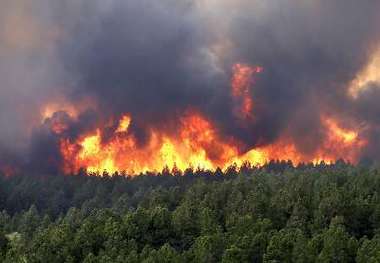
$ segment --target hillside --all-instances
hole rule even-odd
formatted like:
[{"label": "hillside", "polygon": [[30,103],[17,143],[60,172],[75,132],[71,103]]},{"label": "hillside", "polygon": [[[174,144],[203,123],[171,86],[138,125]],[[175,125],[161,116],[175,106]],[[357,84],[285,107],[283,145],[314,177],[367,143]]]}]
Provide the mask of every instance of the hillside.
[{"label": "hillside", "polygon": [[340,162],[334,165],[306,165],[295,168],[289,163],[273,162],[261,168],[245,167],[239,171],[233,166],[226,173],[188,170],[183,174],[178,171],[173,174],[167,170],[157,175],[141,175],[133,178],[120,175],[98,177],[80,175],[66,176],[62,175],[38,176],[26,174],[0,178],[1,213],[0,218],[1,235],[0,240],[2,262],[378,262],[380,246],[380,171],[353,166]]}]

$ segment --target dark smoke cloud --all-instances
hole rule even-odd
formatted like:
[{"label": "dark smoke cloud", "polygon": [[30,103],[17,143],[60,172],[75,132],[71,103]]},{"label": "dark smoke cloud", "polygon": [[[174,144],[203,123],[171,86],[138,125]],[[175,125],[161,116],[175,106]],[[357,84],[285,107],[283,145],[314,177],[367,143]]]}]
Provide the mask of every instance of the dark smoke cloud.
[{"label": "dark smoke cloud", "polygon": [[[59,153],[56,148],[57,138],[46,126],[56,118],[67,118],[70,128],[66,136],[73,139],[108,119],[129,113],[133,116],[132,131],[142,145],[148,138],[147,128],[154,126],[175,134],[179,118],[190,109],[200,111],[212,120],[226,138],[233,137],[241,143],[242,150],[271,143],[285,134],[294,140],[299,150],[312,154],[326,137],[320,118],[321,114],[339,117],[343,125],[349,127],[353,125],[363,127],[361,136],[370,139],[370,145],[362,155],[380,157],[377,152],[379,127],[378,83],[374,83],[355,100],[347,95],[351,82],[368,62],[375,49],[379,46],[379,1],[334,0],[330,1],[272,0],[268,1],[248,0],[231,1],[193,0],[189,1],[117,0],[46,1],[6,0],[0,14],[0,44],[0,77],[2,81],[0,95],[0,145],[29,145],[33,158],[25,158],[31,163],[38,163],[48,155],[59,161]],[[257,79],[251,95],[254,101],[254,121],[244,122],[234,114],[235,106],[230,94],[231,67],[236,62],[262,66],[264,70]],[[60,95],[75,104],[89,97],[97,102],[96,110],[87,111],[74,120],[59,112],[41,126],[40,114],[41,106]],[[103,139],[107,141],[107,132]]]},{"label": "dark smoke cloud", "polygon": [[207,103],[216,95],[216,87],[222,87],[226,79],[222,79],[213,72],[202,51],[207,49],[208,42],[206,32],[202,32],[201,25],[197,24],[194,7],[190,5],[176,6],[164,1],[160,2],[143,0],[144,1],[115,1],[108,11],[100,15],[98,10],[89,16],[97,17],[96,23],[88,23],[80,21],[74,31],[70,33],[70,37],[63,45],[62,54],[67,67],[77,78],[77,82],[72,91],[73,99],[91,95],[101,99],[100,103],[105,114],[122,114],[126,112],[152,123],[171,118],[190,106],[198,108]]},{"label": "dark smoke cloud", "polygon": [[[86,21],[79,20],[77,25],[68,33],[70,37],[63,42],[61,51],[66,68],[76,78],[68,94],[73,101],[82,97],[93,96],[98,100],[104,116],[119,116],[127,112],[133,115],[134,121],[131,126],[139,140],[143,143],[147,138],[144,130],[152,126],[163,128],[171,127],[173,132],[180,116],[190,108],[197,109],[206,112],[216,109],[209,104],[228,104],[229,77],[214,70],[210,65],[208,50],[211,40],[207,31],[203,28],[195,6],[191,4],[180,4],[168,1],[157,2],[148,0],[143,1],[113,1],[113,5],[108,7],[106,12],[99,7],[89,15],[89,20],[96,19],[91,24]],[[224,109],[220,107],[217,111]]]},{"label": "dark smoke cloud", "polygon": [[61,91],[59,85],[61,70],[60,63],[55,55],[54,45],[56,38],[56,29],[52,25],[47,8],[49,1],[41,0],[33,1],[19,0],[11,1],[6,0],[1,1],[0,16],[0,133],[0,167],[12,166],[20,168],[29,158],[29,147],[31,143],[32,129],[41,123],[40,114],[41,106]]},{"label": "dark smoke cloud", "polygon": [[358,99],[351,106],[355,115],[354,118],[360,121],[360,123],[363,127],[363,136],[368,139],[368,146],[364,149],[363,154],[363,159],[369,159],[375,161],[380,161],[380,152],[379,148],[380,142],[380,107],[379,103],[380,93],[380,83],[375,83],[373,82],[368,84],[368,87],[360,93]]},{"label": "dark smoke cloud", "polygon": [[[307,151],[311,151],[319,146],[324,137],[319,119],[320,112],[330,113],[351,110],[342,106],[350,106],[346,103],[349,84],[368,61],[369,57],[372,53],[373,45],[379,43],[378,12],[380,5],[378,1],[289,1],[273,1],[273,6],[261,7],[266,16],[257,17],[253,15],[255,7],[254,5],[238,14],[230,32],[234,41],[238,59],[263,66],[266,72],[254,90],[253,95],[263,108],[256,108],[258,120],[254,125],[253,143],[261,138],[267,143],[271,142],[286,130],[290,129],[290,133],[298,144],[299,148]],[[305,146],[313,149],[304,149]]]}]

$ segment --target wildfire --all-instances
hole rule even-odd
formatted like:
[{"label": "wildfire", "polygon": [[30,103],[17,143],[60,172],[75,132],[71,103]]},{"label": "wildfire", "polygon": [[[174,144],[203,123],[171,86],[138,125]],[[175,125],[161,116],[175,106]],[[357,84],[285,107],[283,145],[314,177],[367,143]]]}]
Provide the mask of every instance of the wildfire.
[{"label": "wildfire", "polygon": [[336,156],[343,157],[347,160],[353,162],[358,159],[361,150],[367,143],[366,139],[361,138],[358,131],[353,129],[344,128],[339,125],[338,121],[331,118],[326,117],[322,116],[322,122],[326,130],[327,136],[318,154],[320,160],[325,160],[331,162],[336,161]]},{"label": "wildfire", "polygon": [[[101,173],[106,170],[109,174],[122,171],[132,175],[152,171],[161,171],[166,167],[170,169],[184,170],[190,167],[213,170],[217,168],[227,169],[231,165],[241,166],[246,162],[256,165],[262,165],[272,160],[290,160],[295,164],[306,162],[318,163],[322,161],[329,164],[340,158],[353,162],[357,160],[360,148],[367,142],[360,138],[359,131],[343,127],[333,118],[321,116],[325,137],[319,148],[310,153],[304,153],[291,138],[285,134],[271,144],[253,148],[243,153],[239,151],[238,145],[242,144],[233,138],[223,136],[211,120],[207,119],[203,114],[194,110],[189,110],[179,120],[175,132],[170,132],[157,128],[149,128],[147,140],[142,146],[138,141],[135,134],[130,129],[134,119],[130,114],[125,114],[115,121],[110,121],[94,130],[81,135],[75,139],[64,137],[63,131],[68,128],[66,122],[49,111],[45,116],[55,116],[55,118],[48,117],[52,131],[60,137],[60,148],[63,161],[63,170],[67,173],[75,173],[84,167],[88,173]],[[251,117],[254,110],[251,90],[254,86],[256,75],[263,72],[263,68],[240,64],[236,64],[233,68],[233,76],[231,82],[231,94],[236,103],[239,117],[246,121],[253,121]],[[68,115],[75,119],[79,111],[75,108],[67,107]]]},{"label": "wildfire", "polygon": [[102,132],[99,128],[92,134],[85,136],[76,142],[61,141],[61,151],[67,165],[64,168],[67,173],[77,172],[80,168],[86,168],[89,173],[101,172],[106,171],[112,174],[117,171],[125,171],[130,174],[137,174],[149,171],[160,171],[165,167],[171,169],[176,168],[182,171],[190,167],[196,167],[213,170],[219,167],[225,169],[234,164],[239,166],[246,162],[256,165],[262,165],[273,159],[290,160],[296,164],[302,162],[311,162],[318,163],[322,161],[329,163],[337,159],[338,154],[344,153],[347,160],[353,161],[355,157],[354,146],[361,146],[364,142],[358,138],[357,132],[341,128],[333,119],[323,118],[328,137],[321,149],[311,156],[303,155],[291,141],[285,139],[264,147],[254,148],[240,155],[235,142],[221,137],[211,123],[199,113],[190,113],[181,119],[181,125],[178,137],[174,137],[158,130],[151,130],[149,142],[144,146],[139,147],[133,135],[119,133],[127,131],[132,119],[128,114],[122,117],[112,139],[107,142],[102,142]]},{"label": "wildfire", "polygon": [[330,134],[333,136],[334,136],[343,143],[346,144],[350,144],[354,142],[358,138],[358,134],[357,132],[352,130],[344,129],[338,126],[337,122],[332,119],[328,118],[326,118],[325,120],[324,118],[324,122],[327,127],[331,132]]},{"label": "wildfire", "polygon": [[239,116],[241,115],[245,118],[251,117],[252,112],[253,108],[253,101],[250,92],[251,87],[254,83],[255,79],[255,75],[262,72],[263,68],[258,66],[252,67],[248,65],[242,64],[235,64],[233,67],[233,74],[231,86],[232,90],[232,94],[236,101],[239,106],[237,110]]},{"label": "wildfire", "polygon": [[74,119],[77,118],[80,113],[86,110],[96,108],[96,104],[93,100],[89,98],[83,99],[76,104],[75,105],[72,103],[60,97],[54,99],[53,102],[48,103],[42,107],[41,107],[40,111],[40,115],[41,121],[42,123],[46,121],[47,119],[51,119],[56,112],[64,112],[69,116]]},{"label": "wildfire", "polygon": [[124,116],[123,116],[119,123],[119,125],[116,131],[117,132],[127,132],[131,122],[131,120],[130,116],[126,115]]},{"label": "wildfire", "polygon": [[46,105],[41,109],[41,120],[42,122],[50,118],[57,112],[61,111],[66,113],[71,116],[75,117],[79,114],[78,113],[76,109],[77,108],[72,105],[67,103],[50,103]]},{"label": "wildfire", "polygon": [[[131,119],[128,115],[121,118],[119,127],[115,131],[115,135],[112,140],[106,143],[102,143],[101,131],[99,129],[93,134],[87,136],[79,141],[68,145],[66,141],[61,143],[62,151],[65,161],[72,165],[66,167],[67,172],[73,172],[82,167],[86,167],[88,172],[100,172],[105,170],[111,173],[118,171],[126,171],[132,174],[150,171],[159,171],[166,166],[170,168],[176,167],[182,170],[192,166],[207,169],[213,169],[221,165],[237,153],[237,149],[222,142],[208,121],[199,115],[195,114],[190,114],[181,120],[181,131],[177,139],[157,130],[151,130],[150,139],[147,145],[141,148],[137,143],[133,135],[125,134],[120,134],[121,131],[125,132],[128,127]],[[71,150],[67,151],[67,149],[79,149],[75,155]]]}]

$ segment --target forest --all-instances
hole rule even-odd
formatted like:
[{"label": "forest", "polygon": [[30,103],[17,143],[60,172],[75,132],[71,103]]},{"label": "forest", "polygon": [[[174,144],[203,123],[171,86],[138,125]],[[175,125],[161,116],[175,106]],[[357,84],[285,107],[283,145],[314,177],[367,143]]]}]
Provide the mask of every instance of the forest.
[{"label": "forest", "polygon": [[246,164],[241,167],[231,166],[226,171],[218,170],[214,172],[190,168],[184,171],[164,169],[161,173],[148,173],[132,177],[123,173],[111,175],[106,173],[88,176],[83,172],[76,175],[59,175],[24,173],[12,176],[0,175],[0,262],[84,262],[88,263],[113,262],[292,262],[356,262],[363,263],[380,262],[380,171],[373,167],[361,165],[354,166],[338,160],[335,164],[304,164],[294,167],[291,162],[273,161],[261,167],[256,167]]}]

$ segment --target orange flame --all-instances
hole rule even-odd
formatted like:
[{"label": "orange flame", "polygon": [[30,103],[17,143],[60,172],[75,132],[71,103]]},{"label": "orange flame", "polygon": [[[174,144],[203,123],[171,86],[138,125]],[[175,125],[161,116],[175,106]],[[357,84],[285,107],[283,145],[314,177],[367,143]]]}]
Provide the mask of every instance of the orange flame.
[{"label": "orange flame", "polygon": [[[147,141],[142,147],[129,129],[134,118],[127,113],[119,119],[113,134],[105,136],[101,126],[92,132],[83,135],[75,141],[65,138],[60,139],[60,147],[63,160],[63,170],[67,173],[76,173],[82,168],[86,169],[88,173],[99,173],[106,171],[111,174],[122,171],[132,175],[152,171],[162,171],[165,167],[172,169],[184,170],[190,167],[198,167],[204,169],[214,170],[219,167],[225,169],[232,165],[240,166],[247,162],[256,165],[262,165],[272,160],[290,160],[295,164],[306,162],[321,163],[319,162],[331,163],[342,157],[346,160],[352,162],[357,161],[361,149],[367,142],[360,137],[359,130],[342,127],[338,121],[331,117],[321,116],[322,128],[324,128],[324,140],[318,148],[311,153],[304,153],[293,140],[291,136],[284,134],[273,143],[258,147],[254,147],[246,152],[241,153],[238,146],[242,143],[231,138],[224,137],[213,123],[200,113],[192,110],[187,112],[180,120],[175,134],[156,128],[151,128],[148,132],[149,136]],[[263,72],[263,68],[240,64],[236,64],[233,68],[233,75],[231,83],[232,95],[236,102],[241,104],[237,110],[238,116],[246,121],[252,121],[251,117],[254,110],[252,98],[250,91],[255,81],[256,74]],[[58,121],[52,124],[51,128],[58,136],[66,127]]]},{"label": "orange flame", "polygon": [[336,160],[336,156],[352,162],[354,162],[358,159],[360,154],[360,150],[367,144],[366,140],[360,137],[359,131],[351,129],[341,127],[338,121],[332,118],[322,116],[322,123],[326,129],[327,137],[319,151],[318,155],[318,159],[327,161],[332,162]]},{"label": "orange flame", "polygon": [[[224,143],[223,144],[210,123],[198,114],[190,114],[181,120],[181,130],[177,139],[156,130],[151,130],[150,139],[146,146],[142,148],[138,146],[134,136],[127,134],[120,134],[120,127],[124,125],[127,120],[131,121],[130,116],[124,116],[120,122],[120,126],[116,131],[112,140],[106,143],[102,143],[101,132],[99,129],[94,133],[81,139],[79,142],[75,142],[71,144],[66,141],[61,142],[62,155],[64,156],[65,162],[72,164],[65,167],[67,172],[74,172],[82,167],[86,167],[88,172],[100,172],[105,170],[111,173],[118,171],[126,171],[131,174],[139,173],[149,171],[159,171],[166,167],[172,168],[176,167],[182,171],[191,166],[199,167],[205,169],[214,169],[218,166],[222,166],[233,156],[237,154],[237,148]],[[76,145],[80,147],[76,154],[71,149],[77,149]]]},{"label": "orange flame", "polygon": [[120,134],[120,130],[125,131],[132,120],[128,115],[121,118],[119,127],[115,131],[114,136],[109,142],[102,142],[102,133],[99,128],[92,134],[85,136],[76,142],[71,143],[66,140],[61,140],[61,151],[66,164],[64,168],[67,173],[77,172],[81,168],[86,168],[89,173],[106,171],[112,174],[117,171],[125,171],[130,174],[137,174],[149,171],[160,171],[166,167],[170,169],[176,168],[183,171],[187,168],[192,167],[214,170],[218,167],[225,169],[234,164],[239,166],[248,161],[254,165],[262,165],[273,159],[284,160],[290,160],[295,164],[302,162],[309,162],[318,163],[322,161],[329,164],[344,154],[345,160],[354,161],[356,157],[353,146],[362,146],[364,142],[359,138],[357,132],[341,128],[334,119],[323,119],[328,134],[327,139],[320,149],[311,156],[303,155],[289,139],[279,140],[273,144],[266,146],[252,149],[243,154],[239,154],[238,148],[232,139],[221,138],[211,122],[198,113],[190,113],[181,119],[181,125],[178,137],[174,137],[157,130],[151,130],[150,139],[146,146],[140,147],[133,135],[125,134]]},{"label": "orange flame", "polygon": [[120,119],[119,125],[116,131],[117,132],[121,133],[122,132],[127,132],[131,122],[131,120],[130,116],[126,115],[124,115],[121,120]]},{"label": "orange flame", "polygon": [[254,67],[244,64],[235,64],[233,67],[233,75],[231,83],[232,95],[235,99],[238,104],[242,105],[237,109],[238,115],[242,115],[244,119],[245,118],[251,117],[252,112],[253,108],[253,101],[251,97],[250,90],[251,87],[254,83],[254,76],[259,73],[263,72],[263,68],[258,66]]}]

